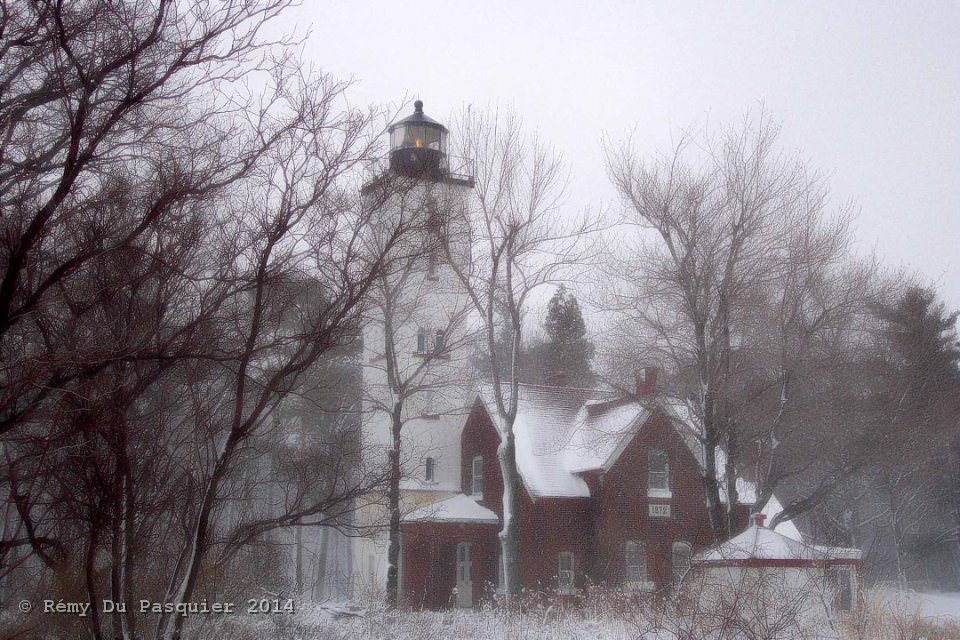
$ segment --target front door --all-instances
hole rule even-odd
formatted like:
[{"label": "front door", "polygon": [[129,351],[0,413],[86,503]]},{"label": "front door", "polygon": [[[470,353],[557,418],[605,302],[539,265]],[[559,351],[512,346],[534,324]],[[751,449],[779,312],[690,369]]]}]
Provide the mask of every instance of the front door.
[{"label": "front door", "polygon": [[457,606],[464,608],[472,608],[472,547],[471,543],[462,542],[457,545]]}]

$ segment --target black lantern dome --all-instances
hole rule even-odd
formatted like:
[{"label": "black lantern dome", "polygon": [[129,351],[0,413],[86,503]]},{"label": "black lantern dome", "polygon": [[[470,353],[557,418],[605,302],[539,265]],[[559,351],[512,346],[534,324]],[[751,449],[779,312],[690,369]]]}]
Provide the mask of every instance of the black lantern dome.
[{"label": "black lantern dome", "polygon": [[441,178],[447,170],[447,128],[423,113],[423,101],[417,100],[414,104],[415,110],[413,114],[391,125],[388,130],[390,137],[390,169],[397,174],[413,177],[423,177],[428,176]]}]

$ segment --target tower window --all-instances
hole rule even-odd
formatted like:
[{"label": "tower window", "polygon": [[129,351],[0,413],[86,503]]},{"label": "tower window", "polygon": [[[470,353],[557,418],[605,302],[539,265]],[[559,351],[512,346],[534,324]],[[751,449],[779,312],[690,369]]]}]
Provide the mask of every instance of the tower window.
[{"label": "tower window", "polygon": [[472,468],[472,494],[479,497],[482,497],[483,491],[483,459],[481,456],[473,457]]}]

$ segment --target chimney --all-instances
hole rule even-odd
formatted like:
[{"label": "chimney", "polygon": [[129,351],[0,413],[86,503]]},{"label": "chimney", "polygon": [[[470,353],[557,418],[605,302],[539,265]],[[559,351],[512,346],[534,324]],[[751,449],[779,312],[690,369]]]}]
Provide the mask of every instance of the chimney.
[{"label": "chimney", "polygon": [[763,528],[766,517],[766,514],[760,513],[753,514],[754,524],[759,528]]},{"label": "chimney", "polygon": [[636,372],[636,385],[635,394],[638,396],[648,396],[653,394],[656,388],[657,374],[657,368],[653,367],[643,367]]}]

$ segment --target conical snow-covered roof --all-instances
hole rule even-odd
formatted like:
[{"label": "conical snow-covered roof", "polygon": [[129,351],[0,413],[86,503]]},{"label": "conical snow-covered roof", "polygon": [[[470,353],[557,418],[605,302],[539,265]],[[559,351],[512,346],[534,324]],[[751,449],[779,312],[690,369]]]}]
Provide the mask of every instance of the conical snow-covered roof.
[{"label": "conical snow-covered roof", "polygon": [[830,560],[857,560],[861,558],[861,550],[807,544],[793,539],[767,528],[753,524],[744,531],[731,539],[697,554],[693,559],[694,564],[713,566],[747,564],[764,565],[766,560],[773,564],[792,563],[809,564]]}]

